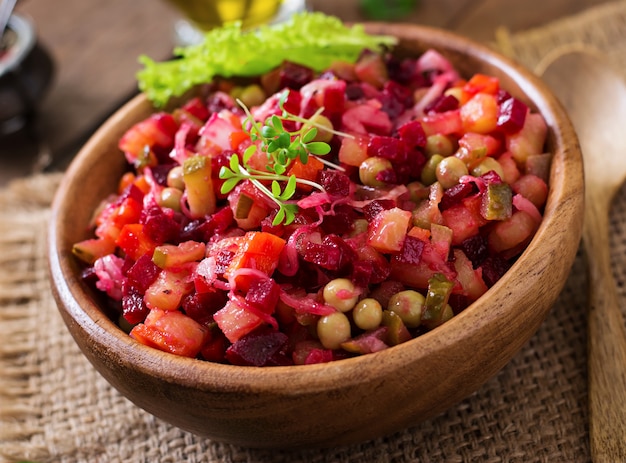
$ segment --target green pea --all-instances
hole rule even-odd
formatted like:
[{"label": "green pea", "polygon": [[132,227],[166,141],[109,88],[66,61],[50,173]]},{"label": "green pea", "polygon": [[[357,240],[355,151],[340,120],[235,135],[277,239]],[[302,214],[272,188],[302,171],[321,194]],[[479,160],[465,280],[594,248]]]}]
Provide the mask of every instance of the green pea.
[{"label": "green pea", "polygon": [[429,158],[423,168],[421,175],[421,182],[425,185],[431,185],[437,181],[436,170],[438,165],[444,158],[444,156],[436,154]]},{"label": "green pea", "polygon": [[449,156],[440,161],[436,168],[436,177],[438,181],[445,190],[458,184],[460,178],[469,173],[468,168],[462,160],[454,156]]}]

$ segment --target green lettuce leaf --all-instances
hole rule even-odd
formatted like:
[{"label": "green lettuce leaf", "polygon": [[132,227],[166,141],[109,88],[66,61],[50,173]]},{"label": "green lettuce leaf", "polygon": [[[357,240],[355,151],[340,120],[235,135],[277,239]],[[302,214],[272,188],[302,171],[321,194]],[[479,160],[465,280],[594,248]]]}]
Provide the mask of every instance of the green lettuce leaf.
[{"label": "green lettuce leaf", "polygon": [[355,62],[364,48],[378,51],[396,44],[396,38],[389,36],[374,36],[366,33],[362,25],[346,26],[338,18],[320,13],[297,13],[288,21],[280,24],[262,26],[252,31],[244,31],[238,22],[207,32],[201,44],[175,49],[173,60],[158,63],[146,56],[141,56],[140,61],[144,67],[137,75],[139,87],[156,106],[163,106],[173,96],[180,96],[195,85],[210,82],[214,77],[251,76],[262,74],[280,65],[283,61],[288,60],[321,71],[336,61]]}]

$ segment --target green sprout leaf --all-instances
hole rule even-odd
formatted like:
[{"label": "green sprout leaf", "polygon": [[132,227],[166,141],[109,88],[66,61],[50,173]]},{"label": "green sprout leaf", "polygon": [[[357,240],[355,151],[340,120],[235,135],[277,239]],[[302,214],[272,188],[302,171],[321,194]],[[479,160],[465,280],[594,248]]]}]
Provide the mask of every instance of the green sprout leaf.
[{"label": "green sprout leaf", "polygon": [[[314,182],[298,178],[294,175],[286,175],[295,160],[299,160],[303,164],[307,164],[310,156],[322,156],[331,152],[329,143],[313,141],[318,131],[316,127],[311,127],[313,121],[291,114],[282,108],[282,115],[271,115],[262,123],[254,120],[248,108],[240,100],[239,103],[246,114],[246,119],[242,127],[250,135],[251,141],[259,141],[246,148],[241,157],[237,154],[232,155],[227,166],[222,166],[219,173],[219,178],[225,180],[221,187],[221,193],[228,194],[242,181],[249,180],[264,194],[277,204],[278,210],[273,221],[274,225],[293,222],[298,211],[297,204],[289,202],[295,194],[299,183],[306,184],[324,192],[323,186]],[[250,166],[249,161],[259,148],[266,153],[268,162],[265,171],[256,170]],[[285,129],[285,121],[297,122],[301,128],[291,132]],[[331,129],[323,128],[340,136],[351,136]],[[281,95],[281,106],[288,96],[288,90]],[[322,161],[327,165],[338,168],[327,161]],[[320,108],[317,114],[322,112],[324,108]]]}]

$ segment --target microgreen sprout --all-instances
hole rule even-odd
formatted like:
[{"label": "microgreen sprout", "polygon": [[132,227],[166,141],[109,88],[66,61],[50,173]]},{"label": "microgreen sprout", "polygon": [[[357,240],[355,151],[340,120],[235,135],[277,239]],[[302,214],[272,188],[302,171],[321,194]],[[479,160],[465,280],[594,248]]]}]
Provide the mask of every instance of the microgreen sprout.
[{"label": "microgreen sprout", "polygon": [[[291,175],[286,174],[294,161],[299,160],[303,165],[309,161],[309,156],[314,156],[326,165],[336,169],[344,170],[341,167],[318,157],[328,154],[331,149],[329,143],[314,141],[319,130],[327,130],[336,135],[351,137],[351,135],[330,129],[315,123],[315,117],[323,112],[322,107],[309,119],[300,117],[288,112],[284,107],[288,94],[288,89],[279,98],[280,115],[269,116],[262,124],[254,119],[248,108],[242,102],[238,101],[246,115],[242,125],[253,143],[240,155],[236,153],[232,155],[228,166],[222,166],[218,176],[225,181],[220,189],[223,194],[230,192],[242,181],[249,180],[263,193],[278,205],[278,211],[273,221],[274,226],[281,223],[290,224],[295,218],[298,208],[291,200],[296,191],[297,184],[305,184],[324,192],[323,187],[317,183]],[[252,168],[248,162],[259,149],[266,153],[268,162],[265,171]],[[285,129],[284,124],[285,120],[300,123],[300,128],[292,132]],[[270,182],[270,188],[263,182]]]}]

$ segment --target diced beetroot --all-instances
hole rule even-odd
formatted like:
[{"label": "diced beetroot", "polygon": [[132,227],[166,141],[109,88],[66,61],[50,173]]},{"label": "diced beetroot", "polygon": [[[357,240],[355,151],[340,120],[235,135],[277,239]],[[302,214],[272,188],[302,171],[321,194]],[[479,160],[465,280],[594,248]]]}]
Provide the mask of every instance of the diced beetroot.
[{"label": "diced beetroot", "polygon": [[303,256],[304,260],[308,261],[328,270],[338,271],[344,268],[354,260],[355,256],[354,250],[341,238],[333,233],[324,237],[321,244],[309,241],[306,245]]},{"label": "diced beetroot", "polygon": [[218,310],[224,306],[228,299],[225,292],[217,290],[205,292],[195,292],[183,298],[182,307],[185,313],[190,317],[199,323],[206,325],[213,322],[213,314]]},{"label": "diced beetroot", "polygon": [[384,58],[388,69],[389,78],[404,85],[411,86],[424,86],[425,81],[420,74],[415,72],[415,58],[406,58],[400,59],[390,54]]},{"label": "diced beetroot", "polygon": [[363,207],[363,212],[366,219],[370,222],[375,218],[378,213],[384,210],[388,210],[396,207],[396,202],[391,199],[377,199],[370,202]]},{"label": "diced beetroot", "polygon": [[343,172],[336,170],[325,170],[327,169],[319,171],[318,179],[320,184],[330,196],[347,197],[350,193],[351,182],[349,177]]},{"label": "diced beetroot", "polygon": [[226,350],[230,343],[224,335],[214,323],[209,328],[207,339],[201,349],[200,354],[203,359],[214,362],[222,363],[226,361],[225,354]]},{"label": "diced beetroot", "polygon": [[501,88],[500,88],[496,94],[496,97],[498,104],[502,104],[505,101],[511,98],[511,94],[507,91]]},{"label": "diced beetroot", "polygon": [[377,156],[397,162],[405,162],[407,155],[406,145],[398,138],[386,136],[374,136],[370,138],[368,146],[368,154],[370,157]]},{"label": "diced beetroot", "polygon": [[354,228],[354,222],[358,216],[356,211],[350,205],[341,205],[341,204],[334,207],[334,214],[325,214],[323,220],[321,227],[324,232],[328,234],[345,235],[350,233]]},{"label": "diced beetroot", "polygon": [[173,163],[168,163],[166,164],[159,164],[155,166],[151,167],[151,172],[153,177],[156,181],[158,185],[163,186],[167,186],[167,178],[168,174],[172,168],[177,164]]},{"label": "diced beetroot", "polygon": [[252,281],[244,300],[265,313],[270,314],[274,312],[280,296],[280,287],[273,279],[269,278],[265,279],[256,279]]},{"label": "diced beetroot", "polygon": [[227,206],[218,210],[210,216],[208,220],[194,220],[187,223],[182,229],[180,239],[185,241],[188,240],[203,241],[208,242],[214,236],[224,233],[233,223],[233,213],[231,208]]},{"label": "diced beetroot", "polygon": [[[294,91],[289,91],[287,96],[284,102],[283,107],[286,111],[292,114],[298,114],[300,110],[302,100],[302,96],[300,92]],[[289,128],[285,122],[285,128],[291,130],[293,129]]]},{"label": "diced beetroot", "polygon": [[345,102],[346,82],[343,80],[333,80],[331,85],[325,87],[322,93],[322,107],[324,107],[324,113],[332,117],[332,115],[339,114],[343,112],[345,108]]},{"label": "diced beetroot", "polygon": [[528,107],[518,99],[512,97],[500,103],[497,122],[497,128],[504,133],[509,134],[515,133],[522,129],[524,125],[525,119],[528,112]]},{"label": "diced beetroot", "polygon": [[427,138],[422,125],[418,120],[413,120],[403,124],[397,129],[398,135],[405,144],[410,147],[417,147],[415,146],[424,147],[426,144]]},{"label": "diced beetroot", "polygon": [[308,364],[327,363],[334,360],[335,358],[333,351],[328,349],[315,348],[310,350],[308,355],[306,357],[304,364]]},{"label": "diced beetroot", "polygon": [[296,90],[300,89],[304,85],[312,80],[313,76],[313,71],[311,68],[291,62],[284,62],[281,66],[279,76],[280,80],[279,84],[279,88],[290,88]]},{"label": "diced beetroot", "polygon": [[375,284],[383,282],[389,277],[390,271],[389,263],[383,254],[377,251],[372,247],[367,245],[363,245],[355,249],[358,259],[353,264],[352,272],[359,281],[367,276],[369,280],[368,284]]},{"label": "diced beetroot", "polygon": [[404,285],[398,281],[393,279],[389,279],[382,282],[379,286],[374,288],[368,296],[375,299],[380,303],[382,307],[387,307],[392,296],[406,289]]},{"label": "diced beetroot", "polygon": [[281,332],[275,331],[265,332],[261,331],[248,334],[232,344],[226,351],[226,357],[233,365],[254,366],[260,367],[275,365],[276,360],[275,357],[279,357],[286,346],[288,341],[287,335]]},{"label": "diced beetroot", "polygon": [[459,246],[467,257],[471,260],[474,268],[481,266],[489,254],[488,247],[486,238],[480,234],[476,234],[465,239]]},{"label": "diced beetroot", "polygon": [[161,244],[168,242],[176,242],[180,234],[180,224],[175,220],[173,211],[169,209],[164,209],[156,205],[151,207],[144,209],[141,221],[144,225],[144,231],[149,238],[156,243]]},{"label": "diced beetroot", "polygon": [[394,169],[397,179],[397,184],[407,184],[414,180],[419,179],[423,168],[426,163],[427,159],[424,153],[419,148],[407,149],[406,157],[404,161],[398,163],[394,163]]},{"label": "diced beetroot", "polygon": [[364,97],[364,92],[359,82],[351,82],[346,87],[345,94],[347,99],[351,101],[359,100]]},{"label": "diced beetroot", "polygon": [[457,315],[467,308],[471,302],[468,297],[462,294],[453,293],[449,295],[448,303],[451,307],[454,314]]},{"label": "diced beetroot", "polygon": [[125,275],[127,279],[126,282],[129,292],[131,288],[143,294],[153,282],[154,282],[161,270],[158,266],[156,266],[152,260],[151,255],[146,254],[139,257],[130,268],[126,271]]},{"label": "diced beetroot", "polygon": [[197,118],[202,121],[206,121],[210,114],[208,109],[206,105],[202,101],[199,97],[195,97],[186,102],[182,107],[182,109],[188,112]]},{"label": "diced beetroot", "polygon": [[495,171],[491,170],[484,174],[479,178],[483,179],[487,184],[493,183],[497,184],[502,183],[502,180],[500,176]]},{"label": "diced beetroot", "polygon": [[460,183],[446,190],[443,195],[439,204],[439,209],[443,211],[451,207],[459,204],[464,199],[478,193],[478,189],[474,182],[467,182],[465,183]]},{"label": "diced beetroot", "polygon": [[144,303],[143,300],[143,293],[136,289],[132,288],[122,296],[122,307],[123,315],[127,322],[133,325],[143,322],[150,311]]},{"label": "diced beetroot", "polygon": [[433,112],[434,113],[440,113],[448,111],[455,110],[459,108],[459,100],[452,95],[441,95],[429,104],[423,109],[426,114]]},{"label": "diced beetroot", "polygon": [[493,286],[508,270],[510,267],[510,263],[498,255],[489,255],[482,264],[482,271],[483,279],[487,285],[489,287]]},{"label": "diced beetroot", "polygon": [[372,283],[374,271],[374,265],[373,261],[363,260],[358,260],[352,263],[352,272],[350,276],[350,279],[356,287],[365,288]]},{"label": "diced beetroot", "polygon": [[395,184],[404,183],[400,181],[396,172],[393,168],[392,168],[382,170],[376,174],[375,179],[383,184],[389,184],[387,185]]},{"label": "diced beetroot", "polygon": [[207,109],[211,115],[211,113],[217,113],[225,109],[230,110],[237,107],[235,100],[227,93],[218,91],[211,94],[207,100],[206,105]]},{"label": "diced beetroot", "polygon": [[401,250],[396,259],[400,262],[412,264],[417,264],[421,261],[421,257],[425,246],[425,242],[419,239],[412,236],[407,236],[405,239]]},{"label": "diced beetroot", "polygon": [[382,108],[391,118],[396,118],[413,104],[413,96],[411,90],[395,81],[389,80],[384,85],[381,94]]}]

